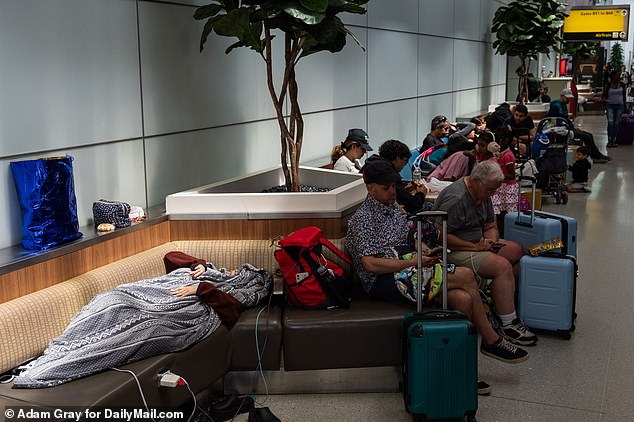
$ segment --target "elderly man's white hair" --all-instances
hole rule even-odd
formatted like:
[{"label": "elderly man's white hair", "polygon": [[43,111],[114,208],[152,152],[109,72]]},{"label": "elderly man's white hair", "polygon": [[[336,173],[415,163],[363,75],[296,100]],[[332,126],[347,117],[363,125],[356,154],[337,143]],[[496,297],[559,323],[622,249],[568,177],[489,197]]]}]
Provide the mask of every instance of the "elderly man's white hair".
[{"label": "elderly man's white hair", "polygon": [[475,165],[470,175],[473,180],[483,182],[500,182],[504,179],[504,175],[499,164],[493,161],[488,160]]}]

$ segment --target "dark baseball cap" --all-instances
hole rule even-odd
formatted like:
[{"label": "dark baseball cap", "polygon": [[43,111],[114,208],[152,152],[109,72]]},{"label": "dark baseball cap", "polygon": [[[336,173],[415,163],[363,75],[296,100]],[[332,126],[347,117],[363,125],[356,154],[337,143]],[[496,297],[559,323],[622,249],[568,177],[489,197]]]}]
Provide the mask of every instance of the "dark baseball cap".
[{"label": "dark baseball cap", "polygon": [[348,133],[347,139],[349,139],[358,143],[367,151],[374,151],[371,147],[368,142],[368,135],[365,131],[361,129],[356,128],[354,129],[350,129]]},{"label": "dark baseball cap", "polygon": [[373,161],[366,162],[362,169],[364,181],[367,184],[374,183],[382,185],[390,185],[399,181],[401,176],[396,171],[391,162],[387,160],[371,160]]}]

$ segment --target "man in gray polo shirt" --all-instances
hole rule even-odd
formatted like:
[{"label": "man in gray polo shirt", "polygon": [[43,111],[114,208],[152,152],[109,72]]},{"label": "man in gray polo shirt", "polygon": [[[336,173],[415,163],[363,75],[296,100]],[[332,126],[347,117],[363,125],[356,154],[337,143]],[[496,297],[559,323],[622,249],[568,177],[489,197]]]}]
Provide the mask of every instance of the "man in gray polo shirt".
[{"label": "man in gray polo shirt", "polygon": [[499,164],[486,160],[475,167],[470,175],[458,180],[441,192],[432,209],[447,211],[449,216],[447,242],[451,252],[448,257],[448,262],[469,268],[483,279],[491,279],[491,293],[502,324],[500,333],[513,343],[523,345],[534,345],[538,339],[517,316],[514,303],[516,277],[518,273],[519,261],[523,252],[522,247],[515,242],[509,241],[501,242],[492,206],[491,197],[499,187],[504,177]]}]

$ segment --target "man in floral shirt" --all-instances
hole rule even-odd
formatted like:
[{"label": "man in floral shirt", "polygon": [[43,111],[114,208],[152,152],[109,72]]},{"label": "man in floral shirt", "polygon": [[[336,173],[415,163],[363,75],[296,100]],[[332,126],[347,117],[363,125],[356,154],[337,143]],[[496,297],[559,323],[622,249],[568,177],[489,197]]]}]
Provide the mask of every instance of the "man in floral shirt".
[{"label": "man in floral shirt", "polygon": [[[396,203],[396,184],[400,179],[393,166],[385,160],[377,160],[366,164],[362,170],[368,193],[366,200],[349,221],[346,242],[346,247],[353,260],[354,266],[366,292],[376,299],[411,303],[396,286],[394,274],[408,268],[418,266],[416,253],[408,255],[408,259],[400,259],[404,251],[414,251],[412,241],[407,238],[412,226]],[[473,273],[470,269],[463,267],[456,267],[455,272],[447,275],[448,303],[450,308],[460,310],[467,315],[483,338],[482,354],[510,363],[518,363],[528,359],[528,352],[513,345],[497,334],[489,322],[484,311]],[[438,262],[438,257],[427,256],[431,250],[423,243],[422,266],[429,266]]]}]

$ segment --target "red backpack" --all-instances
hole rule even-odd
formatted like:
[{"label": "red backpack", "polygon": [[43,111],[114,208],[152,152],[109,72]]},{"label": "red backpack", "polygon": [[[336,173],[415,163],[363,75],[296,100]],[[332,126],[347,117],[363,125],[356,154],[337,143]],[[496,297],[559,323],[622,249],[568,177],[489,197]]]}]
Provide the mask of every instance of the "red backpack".
[{"label": "red backpack", "polygon": [[350,302],[351,280],[340,265],[325,257],[322,248],[324,246],[347,264],[352,265],[351,259],[338,249],[329,241],[322,237],[322,230],[314,226],[310,226],[296,231],[279,241],[280,249],[276,250],[274,254],[279,265],[284,279],[284,287],[288,302],[292,306],[311,309],[331,309],[348,306]]}]

